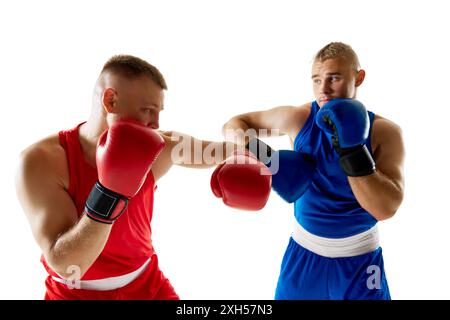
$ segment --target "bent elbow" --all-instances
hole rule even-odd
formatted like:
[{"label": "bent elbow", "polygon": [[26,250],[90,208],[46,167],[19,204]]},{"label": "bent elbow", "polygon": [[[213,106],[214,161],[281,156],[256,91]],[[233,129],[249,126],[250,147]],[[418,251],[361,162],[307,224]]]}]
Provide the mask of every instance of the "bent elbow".
[{"label": "bent elbow", "polygon": [[389,219],[393,217],[397,212],[403,200],[404,195],[402,191],[398,190],[399,191],[395,192],[389,200],[383,202],[376,211],[374,216],[376,217],[378,221],[381,221]]},{"label": "bent elbow", "polygon": [[401,203],[401,199],[400,201],[396,201],[395,203],[387,204],[386,205],[381,207],[373,212],[373,216],[379,221],[383,221],[392,218],[397,212]]},{"label": "bent elbow", "polygon": [[56,254],[51,251],[44,254],[44,257],[48,266],[62,278],[66,280],[74,281],[75,280],[79,280],[83,277],[87,270],[82,264],[77,262],[71,261],[66,257]]},{"label": "bent elbow", "polygon": [[384,209],[386,210],[381,210],[377,212],[374,214],[375,218],[379,221],[382,221],[387,220],[393,217],[397,211],[397,209]]}]

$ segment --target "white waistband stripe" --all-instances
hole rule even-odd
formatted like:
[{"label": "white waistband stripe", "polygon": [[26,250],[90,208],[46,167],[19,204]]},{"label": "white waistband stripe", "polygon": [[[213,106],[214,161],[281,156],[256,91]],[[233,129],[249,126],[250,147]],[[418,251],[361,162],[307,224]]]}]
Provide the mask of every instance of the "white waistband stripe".
[{"label": "white waistband stripe", "polygon": [[101,279],[91,280],[71,280],[65,279],[58,277],[52,276],[53,279],[58,282],[66,285],[72,289],[79,289],[100,291],[104,291],[117,289],[123,287],[127,285],[136,279],[145,269],[151,260],[151,256],[143,265],[136,270],[130,273],[120,276]]},{"label": "white waistband stripe", "polygon": [[369,230],[353,236],[342,238],[326,238],[317,236],[307,231],[297,222],[296,223],[292,236],[295,242],[296,242],[303,247],[319,255],[331,258],[346,257],[350,257],[359,255],[374,251],[379,247],[379,238],[378,229],[376,225]]}]

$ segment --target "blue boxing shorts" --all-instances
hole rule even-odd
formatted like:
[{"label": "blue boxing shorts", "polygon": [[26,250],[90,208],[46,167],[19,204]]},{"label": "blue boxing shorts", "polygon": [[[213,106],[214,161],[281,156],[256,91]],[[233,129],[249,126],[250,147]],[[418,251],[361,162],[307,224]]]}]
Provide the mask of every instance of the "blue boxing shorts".
[{"label": "blue boxing shorts", "polygon": [[390,300],[390,295],[383,264],[382,250],[378,240],[378,231],[376,226],[362,233],[351,237],[334,239],[319,237],[308,232],[297,223],[296,227],[291,237],[281,265],[281,270],[274,299],[281,300]]}]

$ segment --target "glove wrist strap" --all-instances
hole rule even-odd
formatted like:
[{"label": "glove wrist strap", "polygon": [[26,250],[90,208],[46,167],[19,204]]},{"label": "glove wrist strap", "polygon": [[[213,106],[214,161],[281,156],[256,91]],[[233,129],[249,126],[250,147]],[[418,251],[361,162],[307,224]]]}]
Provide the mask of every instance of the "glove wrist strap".
[{"label": "glove wrist strap", "polygon": [[245,148],[251,152],[257,159],[267,166],[269,166],[271,161],[271,157],[274,152],[274,150],[269,146],[262,141],[256,138],[252,138],[246,145]]},{"label": "glove wrist strap", "polygon": [[363,145],[356,148],[349,150],[341,149],[339,162],[341,167],[348,176],[356,177],[369,175],[375,172],[376,168],[375,163],[366,146]]},{"label": "glove wrist strap", "polygon": [[104,223],[111,224],[123,213],[126,208],[128,204],[128,199],[125,197],[101,185],[101,183],[97,181],[90,193],[85,205],[85,211],[88,217],[96,221]]}]

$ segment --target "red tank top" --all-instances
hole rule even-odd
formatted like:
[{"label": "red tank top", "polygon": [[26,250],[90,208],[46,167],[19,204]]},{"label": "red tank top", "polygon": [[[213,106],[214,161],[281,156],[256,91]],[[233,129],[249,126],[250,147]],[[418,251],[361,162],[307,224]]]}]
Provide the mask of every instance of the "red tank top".
[{"label": "red tank top", "polygon": [[[135,271],[150,257],[154,254],[151,238],[151,228],[150,223],[152,218],[155,183],[151,170],[141,189],[129,202],[127,209],[114,223],[105,247],[96,260],[81,279],[85,280],[100,279],[118,276]],[[59,141],[65,151],[69,170],[69,187],[67,191],[74,202],[76,206],[79,218],[83,215],[85,202],[98,177],[96,169],[87,163],[84,157],[79,140],[79,128],[83,123],[72,129],[59,132]],[[41,260],[49,275],[57,275],[48,265],[42,255]]]}]

